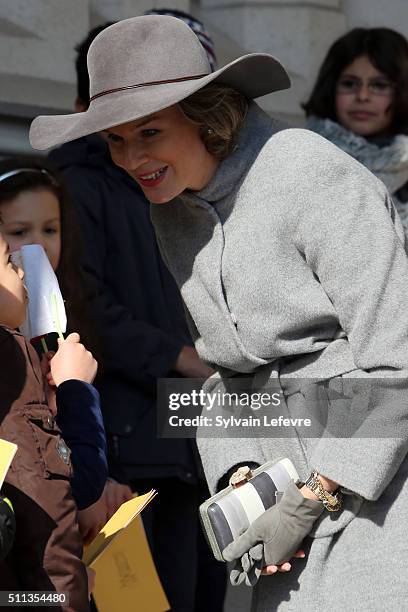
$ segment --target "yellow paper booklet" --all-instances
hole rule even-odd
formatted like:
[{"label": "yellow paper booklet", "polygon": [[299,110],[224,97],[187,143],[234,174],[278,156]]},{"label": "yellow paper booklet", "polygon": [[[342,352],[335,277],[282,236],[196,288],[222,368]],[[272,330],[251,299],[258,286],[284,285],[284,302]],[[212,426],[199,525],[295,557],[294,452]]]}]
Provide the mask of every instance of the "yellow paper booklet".
[{"label": "yellow paper booklet", "polygon": [[0,439],[0,490],[2,486],[7,473],[11,463],[18,448],[16,444]]},{"label": "yellow paper booklet", "polygon": [[148,493],[135,498],[123,504],[105,525],[94,540],[85,550],[83,561],[96,572],[96,582],[93,594],[97,608],[99,612],[133,612],[137,610],[145,612],[164,612],[170,609],[167,599],[162,587],[153,562],[141,519],[139,515],[157,493],[153,490]]}]

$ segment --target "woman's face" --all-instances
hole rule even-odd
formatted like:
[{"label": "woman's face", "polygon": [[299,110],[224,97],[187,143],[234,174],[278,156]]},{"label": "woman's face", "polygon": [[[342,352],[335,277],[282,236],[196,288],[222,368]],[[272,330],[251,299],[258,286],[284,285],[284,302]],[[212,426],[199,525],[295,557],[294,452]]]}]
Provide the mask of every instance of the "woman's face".
[{"label": "woman's face", "polygon": [[137,181],[149,201],[158,204],[167,203],[187,189],[199,191],[210,181],[219,163],[206,149],[199,135],[199,128],[185,116],[178,105],[174,105],[144,118],[119,125],[102,132],[103,137],[107,140],[114,163],[121,167]]},{"label": "woman's face", "polygon": [[368,57],[364,55],[357,58],[343,70],[337,82],[335,103],[337,120],[342,126],[358,135],[365,137],[387,133],[393,121],[393,113],[392,106],[394,99],[394,86],[387,76],[375,68]]},{"label": "woman's face", "polygon": [[1,205],[1,214],[3,223],[1,227],[2,232],[9,245],[10,251],[18,250],[21,246],[31,244],[38,244],[43,247],[54,270],[58,267],[61,251],[61,221],[59,201],[52,191],[41,188],[21,192],[13,199]]}]

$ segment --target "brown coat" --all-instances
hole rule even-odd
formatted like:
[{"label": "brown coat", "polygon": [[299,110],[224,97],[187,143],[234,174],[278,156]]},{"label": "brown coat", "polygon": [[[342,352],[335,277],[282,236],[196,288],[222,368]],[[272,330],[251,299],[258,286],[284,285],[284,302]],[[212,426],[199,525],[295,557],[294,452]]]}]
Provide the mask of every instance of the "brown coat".
[{"label": "brown coat", "polygon": [[0,437],[18,444],[18,450],[1,491],[12,500],[15,511],[17,527],[16,536],[12,551],[0,565],[0,590],[42,590],[69,593],[69,604],[60,608],[52,607],[53,611],[85,612],[88,608],[86,570],[81,561],[82,547],[76,516],[77,509],[71,493],[70,483],[71,467],[69,453],[45,400],[42,375],[38,358],[34,350],[19,333],[0,326]]}]

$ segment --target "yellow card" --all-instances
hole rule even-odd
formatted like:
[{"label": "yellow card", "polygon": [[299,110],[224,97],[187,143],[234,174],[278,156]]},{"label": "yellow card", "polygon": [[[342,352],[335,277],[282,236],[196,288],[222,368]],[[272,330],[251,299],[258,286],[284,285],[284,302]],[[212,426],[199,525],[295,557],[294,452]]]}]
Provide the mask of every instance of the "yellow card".
[{"label": "yellow card", "polygon": [[17,450],[17,445],[8,441],[0,439],[0,490],[2,486],[7,473],[15,454]]},{"label": "yellow card", "polygon": [[143,612],[166,612],[170,607],[155,568],[146,537],[141,519],[139,515],[157,493],[153,490],[148,493],[124,503],[112,517],[85,551],[83,561],[96,572],[96,582],[93,594],[97,608],[99,612],[111,612],[116,609],[125,612],[134,612],[134,610],[143,610]]},{"label": "yellow card", "polygon": [[120,533],[125,528],[126,528],[133,519],[138,516],[151,500],[158,494],[154,489],[143,495],[135,497],[127,502],[123,503],[120,507],[100,531],[94,540],[84,549],[83,562],[87,565],[91,565],[97,558],[107,547],[112,539]]}]

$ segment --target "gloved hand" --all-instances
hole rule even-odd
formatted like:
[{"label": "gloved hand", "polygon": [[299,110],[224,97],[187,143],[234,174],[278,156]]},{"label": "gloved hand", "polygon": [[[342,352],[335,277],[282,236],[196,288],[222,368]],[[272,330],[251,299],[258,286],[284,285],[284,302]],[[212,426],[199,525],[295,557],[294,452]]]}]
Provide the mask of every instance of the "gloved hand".
[{"label": "gloved hand", "polygon": [[[253,574],[253,567],[259,564],[259,548],[250,550],[258,544],[263,544],[263,566],[274,565],[279,565],[291,558],[300,547],[301,542],[311,530],[315,521],[325,509],[322,502],[305,498],[293,481],[288,485],[280,502],[266,511],[254,521],[247,531],[224,549],[223,556],[226,561],[240,560],[242,568],[246,565]],[[244,558],[245,553],[249,553],[248,559]]]},{"label": "gloved hand", "polygon": [[265,563],[264,562],[264,545],[260,543],[254,546],[240,558],[234,561],[233,566],[230,571],[230,581],[233,586],[237,586],[243,583],[247,586],[253,587],[258,581]]},{"label": "gloved hand", "polygon": [[12,546],[14,538],[16,526],[14,512],[10,501],[6,498],[0,495],[0,560],[4,559],[9,552]]}]

